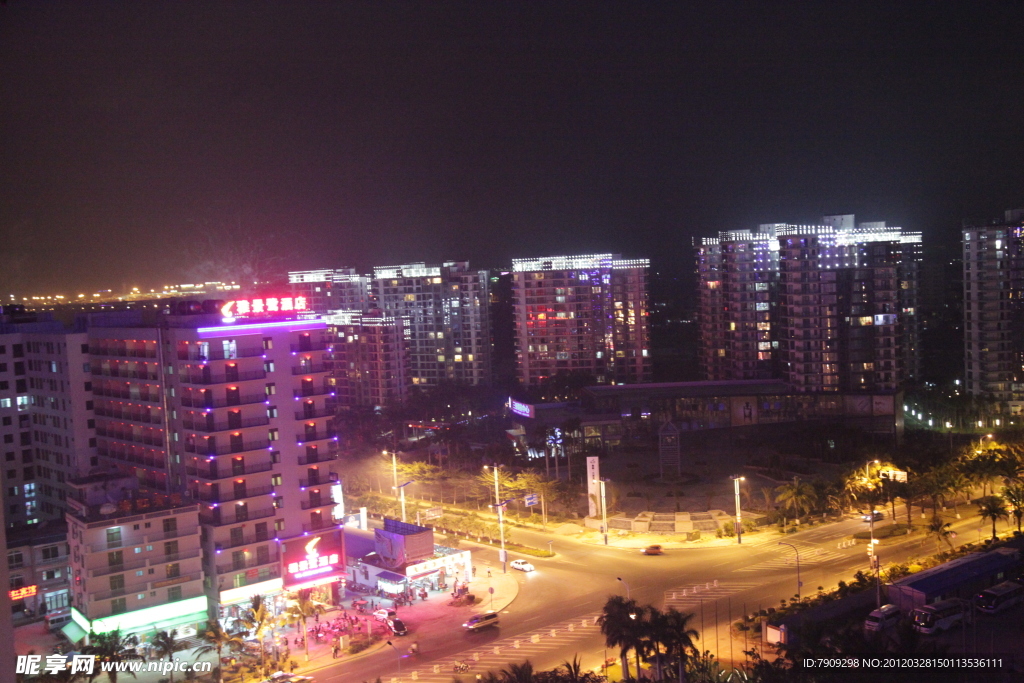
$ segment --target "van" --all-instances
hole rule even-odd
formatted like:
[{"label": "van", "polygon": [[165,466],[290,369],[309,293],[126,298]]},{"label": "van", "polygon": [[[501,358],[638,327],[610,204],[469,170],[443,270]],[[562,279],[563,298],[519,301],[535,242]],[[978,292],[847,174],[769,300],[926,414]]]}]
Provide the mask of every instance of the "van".
[{"label": "van", "polygon": [[951,629],[970,616],[969,604],[959,599],[952,598],[934,603],[914,610],[911,615],[914,623],[914,629],[921,633],[931,634]]},{"label": "van", "polygon": [[468,631],[473,631],[493,626],[498,626],[499,622],[499,614],[492,612],[471,616],[463,625]]},{"label": "van", "polygon": [[71,617],[70,611],[50,612],[45,617],[45,622],[47,630],[51,632],[58,631],[72,620]]},{"label": "van", "polygon": [[899,621],[900,615],[899,609],[894,604],[886,604],[870,613],[864,623],[864,631],[883,631],[893,626]]}]

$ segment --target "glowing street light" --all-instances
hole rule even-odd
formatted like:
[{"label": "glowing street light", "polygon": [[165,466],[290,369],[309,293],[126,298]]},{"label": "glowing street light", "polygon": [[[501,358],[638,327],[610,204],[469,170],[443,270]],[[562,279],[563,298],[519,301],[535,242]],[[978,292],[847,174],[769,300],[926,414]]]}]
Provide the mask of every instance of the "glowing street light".
[{"label": "glowing street light", "polygon": [[745,480],[746,477],[738,476],[731,477],[734,482],[735,504],[735,531],[738,544],[742,544],[742,526],[741,513],[740,490],[740,482]]}]

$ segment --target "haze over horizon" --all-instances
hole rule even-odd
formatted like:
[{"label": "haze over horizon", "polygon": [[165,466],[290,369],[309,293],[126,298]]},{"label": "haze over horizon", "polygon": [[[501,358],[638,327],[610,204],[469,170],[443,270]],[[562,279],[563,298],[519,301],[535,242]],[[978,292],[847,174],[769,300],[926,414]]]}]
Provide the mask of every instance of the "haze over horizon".
[{"label": "haze over horizon", "polygon": [[824,214],[847,213],[924,232],[925,245],[955,243],[962,220],[986,221],[1024,203],[1023,64],[1011,36],[1024,17],[1020,3],[824,3],[820,4],[540,3],[60,3],[9,2],[0,13],[0,292],[32,293],[180,283],[236,259],[255,242],[287,269],[467,259],[479,267],[507,265],[512,258],[564,253],[612,252],[652,258],[656,267],[691,272],[691,238],[768,222],[812,223]]}]

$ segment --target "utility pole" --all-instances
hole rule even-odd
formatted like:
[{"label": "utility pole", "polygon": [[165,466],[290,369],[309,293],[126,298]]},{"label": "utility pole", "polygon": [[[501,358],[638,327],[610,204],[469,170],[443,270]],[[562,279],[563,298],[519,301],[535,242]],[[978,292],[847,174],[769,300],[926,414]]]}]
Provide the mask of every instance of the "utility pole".
[{"label": "utility pole", "polygon": [[742,526],[741,513],[740,490],[740,482],[746,479],[741,476],[734,476],[732,478],[734,482],[735,504],[735,531],[737,538],[737,543],[742,544]]}]

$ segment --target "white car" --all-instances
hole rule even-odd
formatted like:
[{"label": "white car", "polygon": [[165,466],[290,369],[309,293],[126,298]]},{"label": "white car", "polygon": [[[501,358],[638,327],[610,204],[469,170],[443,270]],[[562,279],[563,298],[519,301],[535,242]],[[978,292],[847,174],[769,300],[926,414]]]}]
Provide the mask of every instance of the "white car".
[{"label": "white car", "polygon": [[382,622],[386,622],[387,620],[397,618],[397,611],[391,608],[387,608],[385,609],[379,609],[373,612],[373,617],[377,620]]},{"label": "white car", "polygon": [[510,564],[512,568],[520,570],[526,572],[531,572],[535,570],[534,566],[530,563],[524,560],[520,559],[512,560]]}]

